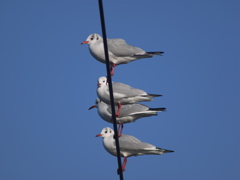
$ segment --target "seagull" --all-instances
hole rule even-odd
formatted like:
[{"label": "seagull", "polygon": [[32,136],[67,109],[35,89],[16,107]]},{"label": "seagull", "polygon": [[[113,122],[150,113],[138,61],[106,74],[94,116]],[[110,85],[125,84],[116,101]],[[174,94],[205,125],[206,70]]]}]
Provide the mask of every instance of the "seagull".
[{"label": "seagull", "polygon": [[[140,48],[132,46],[126,43],[126,41],[122,39],[107,39],[108,49],[109,59],[111,66],[111,74],[113,77],[114,73],[114,68],[118,65],[122,64],[126,64],[132,61],[134,61],[143,58],[150,58],[154,56],[155,55],[160,55],[164,53],[165,52],[160,51],[156,52],[147,52]],[[89,50],[92,56],[97,60],[103,63],[106,63],[104,49],[103,42],[103,38],[98,34],[94,33],[94,34],[89,35],[86,40],[81,43],[82,44],[88,44],[89,46]]]},{"label": "seagull", "polygon": [[[116,116],[119,116],[121,107],[124,104],[132,104],[138,102],[148,101],[152,101],[152,98],[160,96],[162,96],[163,95],[151,94],[147,93],[144,91],[140,89],[137,89],[123,83],[114,82],[112,83],[113,91],[114,103],[118,105],[118,110],[116,114]],[[100,77],[98,80],[97,94],[99,99],[104,102],[108,104],[111,104],[107,79],[106,77]]]},{"label": "seagull", "polygon": [[[122,171],[126,171],[127,158],[131,156],[135,156],[146,155],[150,154],[153,155],[160,155],[166,153],[174,152],[175,151],[160,148],[155,146],[148,143],[143,142],[133,136],[129,135],[122,134],[122,135],[119,139],[120,153],[124,160],[122,164]],[[103,145],[106,150],[107,151],[111,154],[115,156],[117,156],[115,139],[114,138],[114,132],[111,128],[107,127],[103,128],[100,134],[96,135],[96,137],[102,137],[103,139]],[[119,174],[119,169],[118,172]]]},{"label": "seagull", "polygon": [[[147,106],[142,104],[136,103],[132,104],[121,105],[121,112],[119,116],[115,118],[117,119],[116,120],[119,125],[119,134],[121,135],[122,130],[123,128],[123,124],[128,123],[134,122],[138,119],[140,118],[147,117],[155,115],[156,116],[158,112],[165,111],[166,108],[150,108]],[[104,120],[110,123],[113,123],[112,118],[112,114],[111,105],[107,104],[99,99],[100,98],[97,98],[95,104],[88,109],[97,108],[99,116]],[[115,111],[117,111],[117,106],[115,106]]]}]

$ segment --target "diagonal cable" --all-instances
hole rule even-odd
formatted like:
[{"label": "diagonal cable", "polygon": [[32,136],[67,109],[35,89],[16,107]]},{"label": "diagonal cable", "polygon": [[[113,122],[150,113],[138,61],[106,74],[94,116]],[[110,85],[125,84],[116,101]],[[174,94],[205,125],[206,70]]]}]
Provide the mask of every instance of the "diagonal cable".
[{"label": "diagonal cable", "polygon": [[109,89],[111,104],[112,116],[113,124],[115,135],[114,134],[116,144],[116,148],[117,154],[119,174],[120,180],[123,180],[123,175],[122,171],[121,158],[119,142],[117,126],[116,118],[115,113],[115,107],[113,95],[112,80],[110,73],[110,66],[108,50],[107,41],[106,30],[105,26],[104,13],[102,0],[99,0],[99,7],[101,23],[103,40],[105,56],[106,61],[107,77],[108,81]]}]

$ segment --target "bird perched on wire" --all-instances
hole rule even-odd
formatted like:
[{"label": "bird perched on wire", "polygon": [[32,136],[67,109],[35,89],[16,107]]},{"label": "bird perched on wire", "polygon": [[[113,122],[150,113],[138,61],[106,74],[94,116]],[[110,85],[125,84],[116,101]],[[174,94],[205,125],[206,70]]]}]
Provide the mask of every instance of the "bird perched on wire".
[{"label": "bird perched on wire", "polygon": [[[121,111],[119,116],[115,118],[117,119],[116,120],[119,125],[119,134],[120,136],[122,132],[121,132],[123,125],[123,124],[128,123],[134,122],[138,119],[140,118],[154,116],[158,115],[158,111],[159,112],[165,111],[166,108],[150,108],[147,106],[142,104],[136,103],[132,104],[126,104],[121,106]],[[104,120],[110,123],[113,123],[112,118],[112,114],[111,105],[104,102],[97,98],[95,104],[88,109],[97,108],[99,116]],[[115,111],[117,111],[118,106],[115,106]]]},{"label": "bird perched on wire", "polygon": [[[121,39],[107,39],[108,50],[110,65],[111,63],[111,74],[113,77],[114,73],[114,68],[118,65],[122,64],[126,64],[132,61],[134,61],[143,58],[150,58],[154,56],[155,55],[161,55],[165,52],[160,51],[154,52],[147,52],[140,48],[127,44],[125,40]],[[92,56],[97,60],[103,63],[107,63],[106,62],[103,43],[103,38],[98,34],[94,33],[94,34],[89,35],[86,40],[81,43],[82,44],[88,44],[89,46],[89,50]]]},{"label": "bird perched on wire", "polygon": [[[150,155],[160,155],[166,153],[174,152],[175,151],[160,148],[150,144],[141,141],[133,136],[129,135],[122,134],[122,135],[119,139],[120,153],[123,158],[124,156],[124,160],[122,164],[122,171],[125,171],[126,169],[127,158],[131,156]],[[103,139],[103,145],[106,150],[107,151],[111,154],[115,156],[117,156],[115,139],[114,138],[114,132],[111,128],[107,127],[103,128],[100,134],[96,135],[96,137],[102,137]],[[118,172],[119,174],[119,169]]]},{"label": "bird perched on wire", "polygon": [[[113,82],[112,81],[113,93],[114,101],[117,106],[118,104],[118,110],[116,114],[116,116],[119,116],[120,115],[120,111],[122,104],[131,104],[139,102],[148,101],[153,101],[151,100],[155,97],[163,96],[162,95],[152,94],[150,94],[140,89],[137,89],[123,83]],[[104,102],[108,104],[112,104],[111,103],[109,95],[109,91],[107,79],[106,77],[100,77],[98,80],[97,94],[99,99]]]}]

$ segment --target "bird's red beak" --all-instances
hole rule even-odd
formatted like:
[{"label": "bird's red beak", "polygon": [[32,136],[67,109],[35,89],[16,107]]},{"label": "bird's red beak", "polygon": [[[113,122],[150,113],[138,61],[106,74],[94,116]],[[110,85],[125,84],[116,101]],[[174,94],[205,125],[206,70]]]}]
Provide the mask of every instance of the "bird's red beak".
[{"label": "bird's red beak", "polygon": [[103,134],[100,134],[96,135],[96,137],[101,137],[102,135]]},{"label": "bird's red beak", "polygon": [[92,105],[94,106],[91,106],[88,110],[95,108],[96,108],[96,105]]},{"label": "bird's red beak", "polygon": [[80,44],[88,44],[89,41],[84,41]]},{"label": "bird's red beak", "polygon": [[101,86],[101,83],[96,84],[99,86]]}]

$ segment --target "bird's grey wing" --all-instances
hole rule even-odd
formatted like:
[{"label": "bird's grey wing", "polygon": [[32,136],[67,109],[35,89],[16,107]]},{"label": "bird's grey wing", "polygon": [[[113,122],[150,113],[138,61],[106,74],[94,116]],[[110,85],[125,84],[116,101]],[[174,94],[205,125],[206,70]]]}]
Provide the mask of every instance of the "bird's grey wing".
[{"label": "bird's grey wing", "polygon": [[[117,117],[121,117],[124,115],[122,114],[126,114],[124,112],[125,110],[124,105],[122,105],[121,110],[121,112],[119,116]],[[107,111],[111,114],[112,114],[112,110],[110,104],[107,109]],[[118,106],[114,106],[115,108],[115,114],[118,110]]]},{"label": "bird's grey wing", "polygon": [[120,113],[119,118],[135,113],[139,113],[145,111],[147,111],[149,108],[146,106],[142,104],[137,104],[137,103],[135,104],[130,104],[122,105]]},{"label": "bird's grey wing", "polygon": [[108,50],[113,54],[116,56],[133,56],[135,54],[145,54],[146,52],[140,48],[129,45],[124,41],[126,40],[120,39],[108,39]]},{"label": "bird's grey wing", "polygon": [[146,92],[140,89],[137,89],[125,84],[121,83],[113,83],[113,92],[115,93],[124,94],[129,97],[134,96],[140,95],[144,94],[142,95],[146,94]]},{"label": "bird's grey wing", "polygon": [[119,138],[119,142],[121,150],[126,151],[134,151],[148,149],[155,149],[156,147],[150,144],[146,143],[143,142],[133,136],[129,135],[127,135],[121,134],[123,135]]},{"label": "bird's grey wing", "polygon": [[[121,108],[120,115],[118,116],[119,118],[124,117],[128,115],[137,113],[141,114],[139,113],[144,112],[150,109],[149,108],[149,107],[145,105],[136,103],[134,104],[130,104],[122,105]],[[112,113],[111,107],[109,104],[107,110],[111,115]],[[117,112],[118,108],[119,107],[115,106],[115,112]]]}]

